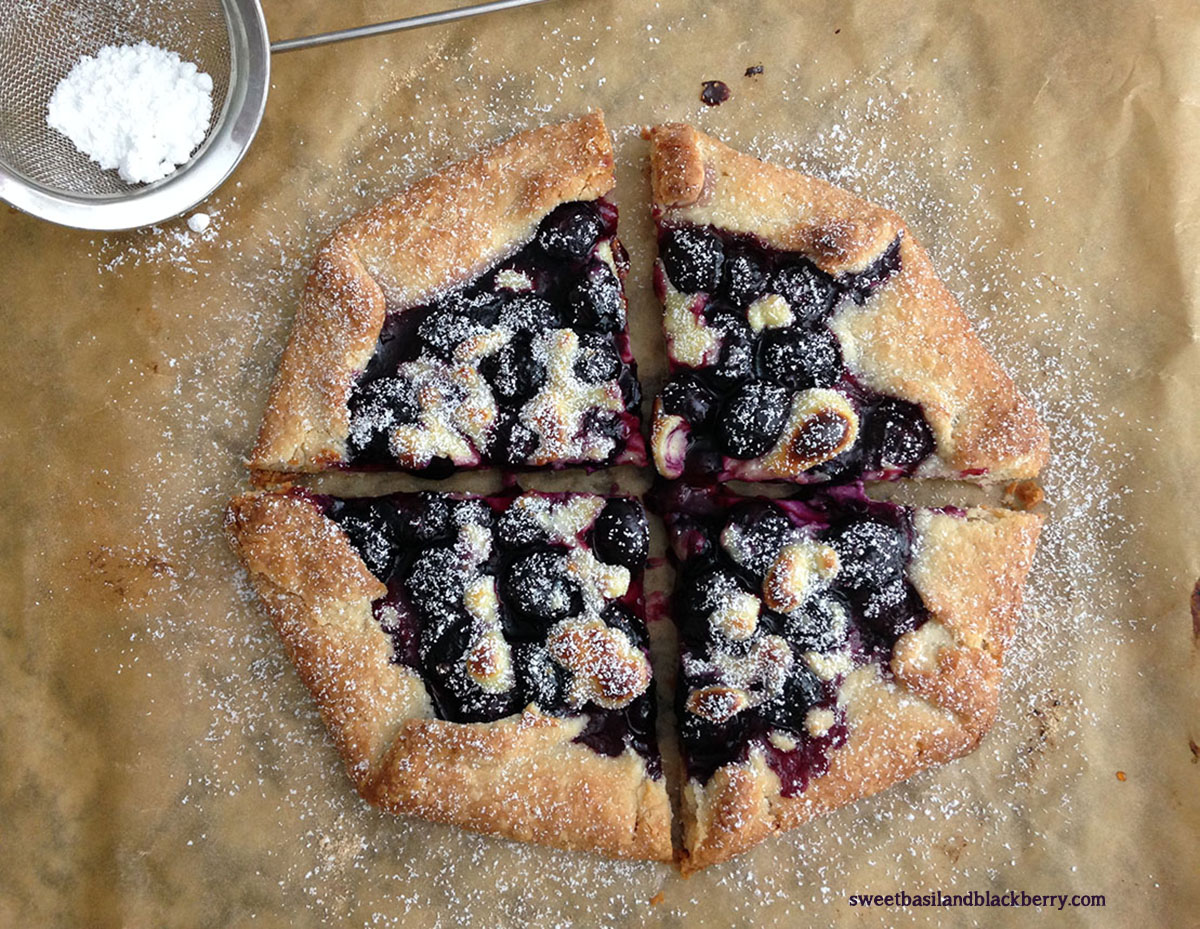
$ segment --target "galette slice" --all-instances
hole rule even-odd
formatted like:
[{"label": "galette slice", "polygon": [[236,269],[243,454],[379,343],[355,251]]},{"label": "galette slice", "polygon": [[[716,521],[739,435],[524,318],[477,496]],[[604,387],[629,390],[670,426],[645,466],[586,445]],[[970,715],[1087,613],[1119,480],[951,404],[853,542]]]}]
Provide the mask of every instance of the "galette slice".
[{"label": "galette slice", "polygon": [[677,695],[687,776],[681,799],[686,872],[725,860],[768,838],[974,749],[995,719],[1004,651],[1018,619],[1023,587],[1042,522],[1033,514],[991,509],[923,509],[869,501],[859,488],[847,486],[793,500],[752,499],[678,485],[664,492],[664,514],[678,571],[672,609],[681,637],[682,669]]},{"label": "galette slice", "polygon": [[229,504],[226,533],[320,711],[361,796],[384,809],[520,840],[626,858],[671,859],[670,819],[655,732],[655,699],[643,613],[642,575],[648,537],[644,511],[635,499],[571,493],[489,497],[420,493],[346,500],[291,490],[248,493]]},{"label": "galette slice", "polygon": [[628,339],[623,285],[629,259],[616,236],[617,208],[603,197],[613,186],[613,152],[601,113],[525,132],[469,160],[449,166],[341,225],[317,253],[249,465],[260,472],[297,472],[341,468],[399,469],[435,477],[460,469],[494,465],[514,468],[646,462],[639,422],[640,390]]},{"label": "galette slice", "polygon": [[654,217],[658,225],[659,253],[654,282],[662,303],[671,377],[655,402],[651,449],[659,472],[669,478],[818,481],[863,478],[973,478],[988,482],[1033,477],[1047,460],[1048,437],[1037,416],[980,342],[956,300],[937,277],[924,250],[898,216],[823,181],[750,158],[682,123],[649,129]]}]

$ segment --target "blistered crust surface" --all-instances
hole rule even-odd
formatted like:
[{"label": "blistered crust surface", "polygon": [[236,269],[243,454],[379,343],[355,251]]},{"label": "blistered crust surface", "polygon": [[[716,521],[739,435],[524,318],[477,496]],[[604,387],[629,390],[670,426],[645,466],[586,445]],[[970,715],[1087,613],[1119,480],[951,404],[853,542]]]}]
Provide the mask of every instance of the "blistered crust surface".
[{"label": "blistered crust surface", "polygon": [[[917,471],[916,477],[973,477],[990,482],[1036,477],[1048,458],[1049,438],[1035,411],[981,343],[957,301],[938,278],[924,249],[900,217],[824,181],[754,159],[684,124],[672,123],[649,128],[653,204],[660,222],[711,225],[733,232],[755,235],[777,250],[801,252],[821,269],[833,275],[864,270],[900,236],[900,270],[876,290],[863,307],[845,306],[831,320],[849,370],[870,389],[920,404],[936,438],[936,454]],[[656,412],[655,425],[660,431],[668,427]]]},{"label": "blistered crust surface", "polygon": [[531,239],[540,220],[563,202],[597,199],[613,187],[613,151],[602,113],[595,112],[574,120],[521,133],[483,153],[443,169],[341,225],[319,250],[306,284],[291,335],[274,382],[250,466],[258,471],[318,471],[345,461],[349,419],[347,400],[356,373],[364,369],[374,350],[386,314],[420,304],[437,293],[466,282]]},{"label": "blistered crust surface", "polygon": [[713,225],[733,232],[754,234],[778,250],[803,252],[821,268],[831,274],[863,270],[887,248],[904,227],[899,217],[824,181],[754,159],[735,150],[685,124],[673,123],[650,128],[652,196],[662,222]]},{"label": "blistered crust surface", "polygon": [[595,851],[615,857],[671,860],[670,810],[663,780],[648,778],[642,761],[632,750],[616,757],[602,756],[573,740],[581,731],[582,721],[545,716],[530,707],[522,715],[484,724],[459,724],[438,720],[414,721],[404,727],[394,742],[388,761],[367,798],[382,808],[511,838],[569,849]]},{"label": "blistered crust surface", "polygon": [[632,749],[617,757],[604,756],[571,741],[580,733],[582,720],[544,716],[531,706],[523,714],[489,723],[463,724],[436,719],[425,686],[414,672],[392,661],[392,645],[372,614],[372,600],[385,593],[340,529],[304,497],[278,492],[256,492],[237,497],[227,511],[226,533],[307,687],[313,695],[357,789],[365,799],[385,809],[521,840],[627,858],[671,860],[670,811],[663,781],[649,776],[640,757]]},{"label": "blistered crust surface", "polygon": [[226,513],[225,532],[306,685],[310,690],[359,790],[370,784],[399,725],[407,717],[433,715],[425,689],[415,674],[391,662],[392,648],[372,615],[371,602],[387,590],[368,571],[344,534],[306,500],[284,494],[251,493],[234,498]]},{"label": "blistered crust surface", "polygon": [[1020,608],[1023,584],[1033,557],[1042,520],[1035,514],[976,508],[963,517],[918,510],[914,520],[916,535],[909,577],[930,610],[930,619],[898,640],[891,663],[893,681],[886,681],[874,664],[852,671],[838,693],[850,733],[847,744],[831,753],[829,770],[796,796],[781,797],[779,780],[757,749],[746,762],[722,767],[703,785],[692,779],[683,788],[684,873],[729,859],[775,833],[794,828],[811,819],[904,780],[923,769],[951,760],[975,749],[995,718],[1004,649],[1012,634]]}]

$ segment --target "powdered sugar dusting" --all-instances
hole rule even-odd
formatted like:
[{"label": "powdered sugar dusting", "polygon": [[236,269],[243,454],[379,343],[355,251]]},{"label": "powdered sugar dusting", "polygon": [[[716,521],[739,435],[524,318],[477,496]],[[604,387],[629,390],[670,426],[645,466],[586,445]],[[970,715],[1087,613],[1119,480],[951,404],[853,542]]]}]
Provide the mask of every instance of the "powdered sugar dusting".
[{"label": "powdered sugar dusting", "polygon": [[130,183],[149,183],[167,176],[187,160],[206,135],[212,110],[213,79],[190,62],[182,61],[178,54],[142,41],[134,45],[110,45],[99,49],[95,56],[84,55],[55,89],[47,106],[47,125],[67,136],[78,149],[105,169],[116,169],[120,177]]}]

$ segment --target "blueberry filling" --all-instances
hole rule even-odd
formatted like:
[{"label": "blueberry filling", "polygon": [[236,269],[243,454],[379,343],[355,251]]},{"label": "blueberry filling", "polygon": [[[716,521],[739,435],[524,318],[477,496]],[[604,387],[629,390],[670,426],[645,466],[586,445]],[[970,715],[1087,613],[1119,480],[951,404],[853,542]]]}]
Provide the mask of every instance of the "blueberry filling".
[{"label": "blueberry filling", "polygon": [[755,250],[732,247],[725,257],[722,284],[722,290],[731,306],[741,309],[748,307],[751,303],[766,292],[768,283],[768,274],[766,266]]},{"label": "blueberry filling", "polygon": [[[845,304],[865,304],[879,287],[900,270],[900,239],[895,240],[873,264],[861,272],[834,277],[820,270],[804,256],[772,249],[753,236],[734,234],[708,226],[661,226],[658,241],[663,273],[655,281],[664,300],[672,293],[699,296],[690,311],[715,340],[700,364],[672,359],[672,375],[660,394],[664,414],[681,417],[687,424],[687,452],[681,464],[684,478],[789,476],[811,481],[893,477],[912,472],[936,450],[933,433],[919,406],[880,393],[859,382],[846,368],[840,343],[829,323]],[[802,395],[813,390],[834,390],[845,402],[804,427],[805,435],[792,436],[801,444],[769,475],[738,463],[776,453],[793,401],[831,404],[830,396]],[[857,432],[847,423],[856,420]]]},{"label": "blueberry filling", "polygon": [[621,330],[624,325],[624,304],[618,279],[606,262],[597,261],[588,268],[581,280],[573,286],[568,295],[568,319],[571,325],[579,330],[592,330],[600,332],[611,332]]},{"label": "blueberry filling", "polygon": [[547,373],[546,362],[533,351],[533,334],[527,330],[518,330],[508,343],[498,350],[482,359],[479,364],[479,370],[490,384],[496,399],[507,404],[512,404],[531,398],[545,382]]},{"label": "blueberry filling", "polygon": [[[661,772],[655,733],[655,695],[648,662],[648,638],[641,612],[641,576],[648,550],[648,530],[642,506],[632,498],[530,493],[517,497],[474,498],[426,492],[367,499],[313,498],[338,525],[369,569],[388,589],[373,605],[374,615],[393,643],[393,660],[415,670],[426,684],[437,717],[456,722],[485,722],[516,714],[533,702],[545,714],[585,718],[578,741],[607,756],[634,748],[656,777]],[[610,677],[626,688],[614,690]]]},{"label": "blueberry filling", "polygon": [[[598,466],[627,460],[640,462],[643,449],[638,418],[641,396],[627,333],[622,279],[629,265],[627,256],[616,237],[617,211],[613,204],[602,200],[565,203],[546,216],[527,245],[462,287],[422,304],[387,314],[374,353],[349,390],[348,467],[394,467],[422,473],[491,464],[520,467],[582,463]],[[605,432],[595,436],[586,431],[593,420],[605,423]],[[565,367],[570,377],[551,380],[550,371]]]},{"label": "blueberry filling", "polygon": [[614,498],[608,501],[593,525],[592,544],[597,556],[604,562],[623,566],[632,572],[639,572],[643,569],[648,556],[649,544],[649,532],[645,514],[640,504],[628,498]]},{"label": "blueberry filling", "polygon": [[581,605],[580,591],[567,575],[566,557],[564,553],[549,548],[536,550],[518,557],[508,565],[501,587],[504,598],[515,614],[513,626],[517,627],[521,623],[528,623],[534,631],[543,631],[555,622],[580,611]]},{"label": "blueberry filling", "polygon": [[849,670],[873,663],[887,678],[892,652],[901,635],[919,627],[929,614],[907,575],[912,545],[912,511],[906,507],[871,501],[855,486],[784,500],[742,500],[726,492],[672,484],[661,491],[660,500],[678,570],[672,611],[681,637],[682,675],[677,697],[688,774],[704,783],[722,765],[744,761],[757,749],[780,778],[783,796],[795,796],[828,770],[831,752],[845,743],[850,734],[837,694]]},{"label": "blueberry filling", "polygon": [[724,405],[718,428],[718,439],[724,452],[732,458],[747,459],[757,457],[768,451],[776,442],[784,427],[788,412],[789,391],[778,385],[761,381],[753,381],[743,385],[730,395]]},{"label": "blueberry filling", "polygon": [[668,275],[679,291],[714,293],[720,280],[724,259],[724,245],[718,233],[711,228],[692,226],[678,226],[665,231],[660,238],[660,253]]},{"label": "blueberry filling", "polygon": [[564,259],[582,260],[591,253],[603,231],[601,219],[587,203],[578,202],[564,204],[553,211],[541,224],[534,240],[542,251],[551,256]]},{"label": "blueberry filling", "polygon": [[706,424],[716,405],[716,396],[698,373],[684,371],[674,376],[665,384],[660,395],[664,411],[668,414],[681,416],[698,428]]},{"label": "blueberry filling", "polygon": [[834,386],[842,376],[844,367],[839,341],[828,328],[788,328],[767,330],[760,339],[761,363],[765,376],[793,391],[814,388],[829,388]]}]

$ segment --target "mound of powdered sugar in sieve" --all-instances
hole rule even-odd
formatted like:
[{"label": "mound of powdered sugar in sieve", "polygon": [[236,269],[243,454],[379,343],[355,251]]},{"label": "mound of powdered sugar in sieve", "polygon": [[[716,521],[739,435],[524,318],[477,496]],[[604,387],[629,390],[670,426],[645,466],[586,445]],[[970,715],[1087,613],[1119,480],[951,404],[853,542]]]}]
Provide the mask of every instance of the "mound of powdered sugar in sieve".
[{"label": "mound of powdered sugar in sieve", "polygon": [[120,177],[130,183],[149,183],[167,176],[188,159],[205,138],[212,110],[212,78],[193,63],[183,61],[179,55],[143,41],[136,45],[104,46],[93,56],[83,56],[57,86],[47,105],[47,125],[67,136],[78,150],[106,169],[116,169]]}]

